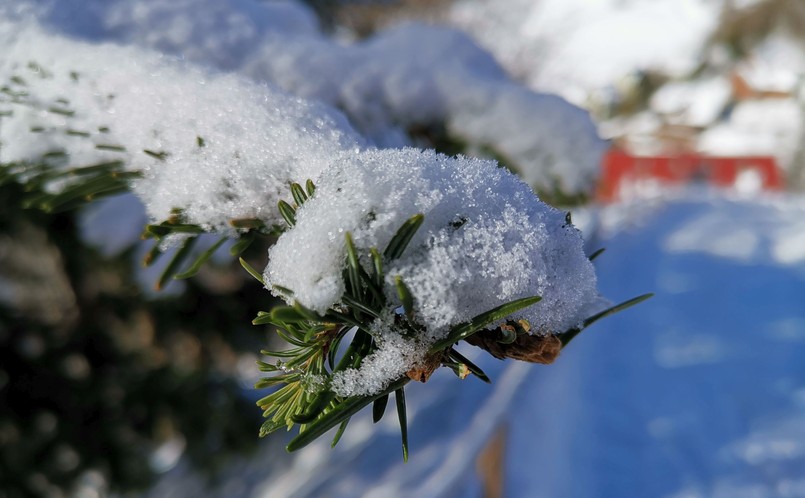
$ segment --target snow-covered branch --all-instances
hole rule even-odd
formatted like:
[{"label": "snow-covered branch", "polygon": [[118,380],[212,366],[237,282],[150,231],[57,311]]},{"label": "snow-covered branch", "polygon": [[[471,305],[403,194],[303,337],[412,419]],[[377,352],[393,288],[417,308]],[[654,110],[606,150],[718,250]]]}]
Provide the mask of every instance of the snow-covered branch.
[{"label": "snow-covered branch", "polygon": [[[491,58],[457,32],[411,25],[357,45],[343,46],[310,29],[291,34],[266,22],[251,53],[229,62],[255,78],[266,78],[310,99],[290,95],[281,89],[132,46],[89,43],[46,32],[37,22],[23,18],[0,22],[0,45],[5,48],[0,73],[3,83],[0,164],[14,182],[39,188],[36,206],[55,210],[129,187],[142,201],[152,222],[144,234],[159,241],[180,239],[180,247],[158,282],[191,276],[226,240],[257,232],[279,234],[264,272],[245,267],[288,305],[259,314],[254,324],[272,324],[292,348],[266,353],[283,359],[260,367],[271,375],[258,386],[283,386],[259,402],[268,419],[261,433],[299,424],[303,430],[288,449],[298,449],[372,402],[379,419],[389,395],[394,391],[406,449],[404,386],[411,379],[425,381],[438,366],[450,367],[462,378],[471,373],[487,381],[486,375],[453,347],[464,339],[498,357],[550,363],[568,341],[603,314],[594,271],[568,214],[544,204],[524,181],[494,161],[446,155],[412,148],[382,148],[392,135],[416,125],[443,123],[450,135],[477,148],[492,147],[539,189],[567,194],[588,191],[602,145],[586,113],[556,97],[529,92],[510,81]],[[137,24],[161,11],[164,26],[175,12],[163,4],[154,12],[145,4],[125,4],[136,11],[119,18],[119,8],[96,6],[105,23],[118,18],[129,37],[137,38]],[[178,270],[198,235],[209,232],[222,236],[185,271]],[[289,4],[269,4],[263,8],[297,20],[305,18]],[[344,110],[359,131],[330,103]],[[204,36],[197,23],[190,36]],[[157,257],[162,243],[146,260]],[[237,13],[243,2],[230,3]],[[226,66],[216,55],[211,62]],[[154,46],[169,42],[157,37]]]}]

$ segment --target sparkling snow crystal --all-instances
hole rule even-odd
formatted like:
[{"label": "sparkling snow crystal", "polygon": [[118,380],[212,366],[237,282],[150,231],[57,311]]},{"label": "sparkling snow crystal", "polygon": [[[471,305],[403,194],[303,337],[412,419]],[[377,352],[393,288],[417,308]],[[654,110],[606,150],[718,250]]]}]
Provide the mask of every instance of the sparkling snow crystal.
[{"label": "sparkling snow crystal", "polygon": [[580,232],[565,222],[565,214],[539,201],[524,182],[491,161],[452,157],[413,149],[391,150],[369,150],[340,158],[320,177],[316,194],[298,210],[296,226],[284,234],[271,250],[265,276],[269,286],[276,285],[293,290],[295,299],[320,313],[339,301],[344,291],[345,233],[350,232],[367,268],[369,248],[376,247],[382,251],[403,222],[419,212],[425,215],[423,224],[400,259],[387,263],[387,297],[394,307],[400,305],[391,280],[400,275],[414,296],[414,314],[425,329],[424,336],[405,340],[393,330],[392,319],[378,320],[374,326],[386,340],[379,341],[379,348],[358,371],[335,375],[335,388],[342,394],[366,394],[379,392],[383,386],[417,364],[432,343],[443,336],[450,327],[512,300],[537,295],[542,296],[542,301],[509,317],[528,320],[537,333],[562,332],[581,323],[598,300],[594,270],[583,252]]}]

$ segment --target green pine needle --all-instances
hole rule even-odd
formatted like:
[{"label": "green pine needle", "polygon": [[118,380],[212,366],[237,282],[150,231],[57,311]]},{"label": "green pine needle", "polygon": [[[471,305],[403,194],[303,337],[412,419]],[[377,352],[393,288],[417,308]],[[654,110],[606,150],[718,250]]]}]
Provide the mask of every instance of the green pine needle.
[{"label": "green pine needle", "polygon": [[384,255],[387,259],[392,260],[399,258],[407,247],[413,237],[424,221],[424,214],[417,214],[405,222],[398,230],[392,238],[385,250]]},{"label": "green pine needle", "polygon": [[609,308],[586,319],[583,323],[581,328],[574,328],[558,335],[562,342],[562,346],[565,347],[582,331],[594,323],[601,319],[624,310],[642,302],[654,296],[654,293],[648,293],[636,297]]},{"label": "green pine needle", "polygon": [[459,363],[465,365],[469,371],[471,373],[483,381],[491,384],[491,380],[483,370],[468,359],[456,350],[451,347],[448,352],[448,356],[455,360]]},{"label": "green pine needle", "polygon": [[304,189],[297,183],[291,183],[291,193],[295,203],[299,206],[303,205],[308,198],[308,196]]},{"label": "green pine needle", "polygon": [[354,396],[345,399],[329,412],[325,413],[313,422],[307,425],[303,431],[288,443],[285,449],[289,452],[293,452],[303,448],[336,426],[347,420],[357,413],[362,409],[372,403],[376,399],[389,394],[406,385],[411,380],[406,377],[395,382],[380,394],[372,396]]},{"label": "green pine needle", "polygon": [[407,464],[409,456],[408,434],[407,421],[407,414],[404,390],[404,386],[395,390],[395,397],[396,405],[400,427],[403,456],[403,461]]},{"label": "green pine needle", "polygon": [[189,255],[198,238],[196,237],[191,237],[186,239],[180,248],[176,252],[170,263],[166,267],[156,283],[156,290],[162,290],[178,270],[179,267],[182,263]]},{"label": "green pine needle", "polygon": [[147,155],[151,157],[160,161],[165,161],[169,155],[167,152],[161,151],[155,151],[144,149],[143,152]]},{"label": "green pine needle", "polygon": [[413,321],[414,308],[413,305],[413,297],[409,289],[399,275],[394,278],[397,294],[401,301],[405,313],[409,320]]},{"label": "green pine needle", "polygon": [[295,226],[296,221],[295,214],[295,209],[289,204],[283,200],[278,201],[278,208],[281,215],[290,228],[291,227]]},{"label": "green pine needle", "polygon": [[186,279],[196,275],[203,265],[207,262],[223,243],[227,241],[228,237],[223,237],[216,242],[213,246],[201,253],[187,270],[174,276],[173,279]]},{"label": "green pine needle", "polygon": [[230,247],[229,252],[231,256],[237,256],[243,253],[254,242],[256,238],[255,233],[250,231],[242,236],[239,240]]},{"label": "green pine needle", "polygon": [[497,307],[487,312],[478,315],[468,322],[455,327],[448,333],[447,337],[437,342],[431,347],[430,352],[433,353],[441,351],[459,341],[465,339],[481,329],[518,311],[534,304],[541,300],[541,296],[534,296],[515,300]]},{"label": "green pine needle", "polygon": [[348,424],[350,419],[345,419],[340,425],[335,435],[331,444],[331,448],[335,448],[338,443],[343,435]]},{"label": "green pine needle", "polygon": [[386,408],[388,403],[389,395],[386,395],[376,399],[373,404],[373,422],[376,423],[380,421],[385,413]]},{"label": "green pine needle", "polygon": [[384,277],[382,257],[379,252],[376,248],[370,248],[370,256],[372,263],[372,281],[378,289],[382,288],[384,281]]},{"label": "green pine needle", "polygon": [[308,197],[312,197],[314,193],[316,188],[315,185],[312,180],[308,179],[306,182],[305,189],[308,196]]},{"label": "green pine needle", "polygon": [[[361,268],[358,255],[350,232],[346,232],[345,236],[347,255],[347,278],[348,288],[353,296],[358,297],[361,293],[361,281],[360,274]],[[356,318],[360,319],[358,314]]]},{"label": "green pine needle", "polygon": [[262,275],[250,265],[240,256],[239,261],[242,267],[254,278],[259,282],[265,286],[265,282]]},{"label": "green pine needle", "polygon": [[588,318],[584,321],[583,328],[588,327],[597,321],[601,319],[624,310],[642,302],[654,296],[654,293],[647,293],[628,300],[594,315]]},{"label": "green pine needle", "polygon": [[296,323],[301,323],[309,321],[308,317],[298,311],[296,308],[287,306],[280,306],[272,309],[270,313],[271,319],[274,321],[291,324]]},{"label": "green pine needle", "polygon": [[593,261],[598,257],[605,252],[606,248],[599,248],[599,249],[595,251],[590,255],[588,259],[591,261]]}]

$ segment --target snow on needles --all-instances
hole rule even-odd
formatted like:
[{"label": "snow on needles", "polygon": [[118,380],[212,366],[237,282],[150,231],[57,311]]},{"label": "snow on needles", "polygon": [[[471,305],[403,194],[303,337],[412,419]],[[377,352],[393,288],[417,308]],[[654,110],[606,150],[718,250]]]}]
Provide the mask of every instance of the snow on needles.
[{"label": "snow on needles", "polygon": [[[199,224],[209,230],[232,231],[227,222],[234,218],[257,218],[270,225],[282,223],[276,209],[277,200],[286,196],[289,183],[297,178],[315,178],[340,151],[361,146],[363,140],[339,113],[321,104],[292,97],[281,91],[234,76],[214,74],[166,57],[134,48],[81,43],[44,33],[37,27],[0,22],[0,45],[4,50],[0,71],[4,79],[17,79],[31,105],[6,101],[3,105],[11,109],[12,115],[3,119],[0,135],[3,161],[37,161],[43,153],[62,150],[69,153],[68,167],[83,166],[105,160],[124,159],[127,169],[144,172],[144,178],[133,185],[136,192],[143,200],[152,219],[160,222],[170,216],[175,207],[181,209],[186,222]],[[53,107],[64,107],[64,112],[50,112]]]},{"label": "snow on needles", "polygon": [[[343,396],[376,393],[422,360],[429,347],[452,327],[512,300],[539,295],[542,301],[509,317],[528,320],[536,333],[561,332],[578,325],[599,303],[594,269],[583,252],[581,234],[565,220],[565,214],[539,201],[527,184],[493,161],[441,155],[429,150],[369,148],[339,113],[323,104],[292,97],[278,90],[229,75],[218,74],[140,49],[82,43],[44,33],[38,26],[0,21],[0,44],[4,49],[0,77],[23,81],[26,105],[5,98],[14,114],[2,120],[3,161],[36,161],[47,151],[62,150],[69,154],[65,167],[82,166],[113,157],[124,161],[126,168],[144,173],[132,186],[154,220],[161,221],[180,208],[185,222],[199,224],[208,230],[234,234],[228,223],[232,218],[255,217],[271,225],[280,223],[276,201],[289,197],[289,182],[315,180],[316,193],[298,209],[295,226],[284,233],[270,251],[265,276],[268,284],[291,289],[301,303],[320,312],[338,303],[344,293],[345,233],[350,232],[366,267],[371,247],[383,250],[400,226],[415,214],[424,214],[424,222],[400,259],[385,262],[389,308],[372,326],[378,347],[359,368],[335,374],[331,387]],[[414,315],[423,328],[419,337],[405,337],[397,332],[393,313],[401,303],[393,290],[395,277],[403,278],[414,298]],[[555,114],[544,123],[560,122],[567,104],[556,98]],[[66,112],[49,112],[51,105],[63,105]],[[511,109],[518,99],[500,98]],[[102,145],[117,145],[119,150],[98,150]],[[498,86],[483,87],[492,96]]]},{"label": "snow on needles", "polygon": [[346,287],[342,277],[346,257],[345,234],[350,231],[365,268],[369,269],[369,248],[376,247],[382,252],[399,227],[414,214],[424,213],[424,222],[400,259],[386,263],[387,297],[393,309],[400,305],[394,291],[393,278],[400,276],[413,294],[415,317],[425,327],[424,336],[406,340],[395,329],[392,313],[374,324],[381,337],[379,349],[359,371],[335,375],[333,388],[341,395],[373,394],[414,366],[437,339],[443,337],[451,326],[466,322],[477,315],[512,300],[537,295],[542,296],[542,301],[509,317],[528,320],[537,333],[564,331],[581,323],[598,303],[594,269],[583,252],[580,232],[566,222],[564,213],[539,201],[525,183],[492,161],[447,156],[409,148],[405,149],[368,150],[340,158],[320,178],[315,195],[297,211],[296,226],[284,233],[270,250],[265,276],[268,288],[274,285],[293,290],[293,299],[321,313],[339,301]]}]

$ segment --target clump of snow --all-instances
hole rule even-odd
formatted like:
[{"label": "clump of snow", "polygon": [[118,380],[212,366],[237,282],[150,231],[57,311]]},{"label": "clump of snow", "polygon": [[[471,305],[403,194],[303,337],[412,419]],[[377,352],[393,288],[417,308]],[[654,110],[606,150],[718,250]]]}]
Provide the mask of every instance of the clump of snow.
[{"label": "clump of snow", "polygon": [[111,40],[122,43],[137,43],[165,53],[178,55],[185,59],[225,69],[235,69],[242,63],[242,59],[269,37],[317,33],[319,29],[317,18],[311,10],[294,1],[274,0],[267,2],[252,0],[215,0],[211,1],[179,0],[136,2],[125,0],[25,0],[0,8],[6,16],[21,17],[35,15],[47,29],[80,38],[95,40]]},{"label": "clump of snow", "polygon": [[242,69],[244,73],[275,82],[282,87],[304,97],[322,100],[338,106],[348,114],[359,129],[371,136],[381,145],[398,145],[400,138],[394,135],[394,126],[405,126],[416,123],[424,125],[446,121],[452,108],[450,100],[478,86],[476,81],[480,76],[489,83],[506,80],[505,73],[490,55],[476,46],[462,32],[413,24],[383,32],[361,43],[346,45],[337,44],[323,35],[277,39],[260,47]]},{"label": "clump of snow", "polygon": [[469,98],[463,103],[455,105],[448,124],[452,131],[472,144],[486,145],[496,151],[530,186],[547,193],[560,192],[568,195],[588,193],[598,179],[601,158],[608,145],[599,135],[587,111],[569,104],[562,98],[555,95],[531,92],[515,84],[501,85],[490,94],[490,101]]},{"label": "clump of snow", "polygon": [[568,194],[589,192],[597,175],[599,162],[605,146],[586,112],[561,99],[527,90],[511,80],[491,55],[477,46],[467,35],[449,28],[412,24],[384,31],[365,41],[348,45],[339,43],[317,30],[309,8],[295,2],[252,2],[245,0],[197,0],[136,2],[66,0],[40,8],[36,18],[71,32],[67,18],[81,12],[93,18],[92,27],[77,30],[81,36],[143,45],[180,56],[188,60],[234,71],[259,81],[269,81],[298,96],[321,101],[343,110],[357,129],[379,146],[415,145],[407,135],[408,128],[445,127],[450,139],[468,144],[468,154],[491,149],[524,175],[532,186],[551,193],[557,188]]},{"label": "clump of snow", "polygon": [[453,326],[467,321],[481,313],[518,298],[540,295],[543,301],[513,314],[510,318],[528,320],[537,333],[560,332],[580,324],[599,303],[594,269],[584,254],[580,232],[566,222],[564,213],[539,201],[524,182],[491,161],[450,157],[408,148],[397,150],[369,150],[340,158],[320,178],[315,195],[297,211],[296,226],[283,234],[269,252],[269,263],[264,274],[268,287],[275,285],[293,290],[293,299],[321,313],[339,302],[346,286],[342,278],[346,258],[345,235],[349,231],[367,269],[369,249],[375,247],[382,251],[401,225],[414,214],[424,213],[424,222],[400,259],[385,262],[387,298],[392,309],[400,305],[393,286],[394,277],[402,277],[414,297],[414,313],[424,332],[414,341],[401,342],[384,331],[394,328],[392,319],[381,320],[374,326],[384,334],[377,354],[366,369],[373,375],[359,375],[358,387],[343,390],[353,393],[376,393],[377,382],[388,383],[416,363],[389,363],[383,358],[400,357],[400,348],[414,348],[401,357],[418,358]]},{"label": "clump of snow", "polygon": [[[124,160],[127,169],[143,172],[145,178],[134,183],[134,190],[143,200],[152,219],[161,221],[169,217],[175,208],[181,208],[185,221],[213,230],[228,230],[229,219],[251,217],[273,224],[282,222],[275,207],[278,200],[286,196],[290,179],[315,178],[340,151],[361,146],[363,142],[341,115],[321,104],[292,97],[279,90],[230,75],[215,74],[141,49],[108,45],[91,45],[43,33],[39,28],[6,22],[0,24],[0,46],[5,47],[0,72],[6,78],[18,77],[25,83],[17,85],[35,105],[25,105],[8,98],[1,104],[14,114],[2,119],[2,161],[37,161],[43,153],[61,150],[69,153],[68,166],[81,166],[114,159]],[[107,151],[109,144],[121,150]],[[42,130],[32,134],[31,127]]]},{"label": "clump of snow", "polygon": [[378,339],[378,349],[365,357],[358,368],[352,368],[336,372],[332,377],[329,388],[336,394],[340,396],[373,395],[382,392],[387,386],[388,382],[400,378],[414,366],[422,362],[427,351],[427,346],[412,338],[406,338],[383,321],[378,321],[373,333]]},{"label": "clump of snow", "polygon": [[327,102],[344,110],[360,130],[382,145],[400,145],[406,143],[402,136],[407,127],[444,125],[450,138],[468,144],[468,152],[487,148],[506,159],[533,187],[550,192],[557,189],[570,194],[588,192],[597,176],[599,162],[605,147],[588,113],[556,96],[532,92],[510,80],[494,59],[462,33],[442,27],[409,24],[382,32],[365,42],[346,46],[335,44],[324,38],[308,38],[265,45],[244,68],[245,72],[259,78],[266,78],[295,93]]}]

